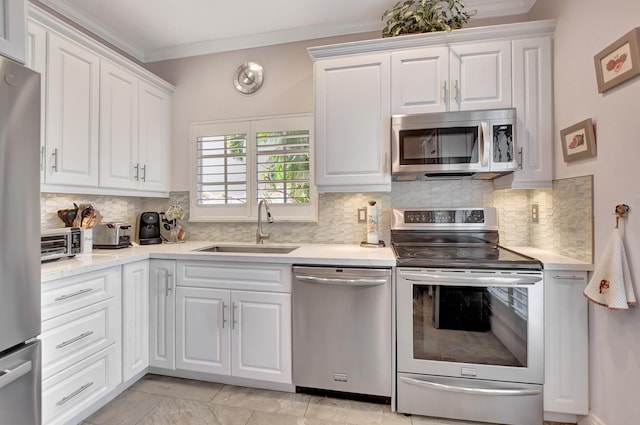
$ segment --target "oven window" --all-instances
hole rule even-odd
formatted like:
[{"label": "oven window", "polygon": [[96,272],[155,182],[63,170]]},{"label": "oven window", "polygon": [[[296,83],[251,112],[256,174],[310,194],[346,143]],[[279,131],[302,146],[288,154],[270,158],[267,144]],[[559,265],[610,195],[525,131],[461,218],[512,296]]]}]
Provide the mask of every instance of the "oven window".
[{"label": "oven window", "polygon": [[404,130],[399,132],[400,147],[400,165],[428,164],[473,164],[478,162],[478,147],[479,139],[478,127],[457,127],[436,129],[414,130]]},{"label": "oven window", "polygon": [[413,285],[413,356],[416,359],[520,367],[527,367],[528,289],[520,287],[473,287]]}]

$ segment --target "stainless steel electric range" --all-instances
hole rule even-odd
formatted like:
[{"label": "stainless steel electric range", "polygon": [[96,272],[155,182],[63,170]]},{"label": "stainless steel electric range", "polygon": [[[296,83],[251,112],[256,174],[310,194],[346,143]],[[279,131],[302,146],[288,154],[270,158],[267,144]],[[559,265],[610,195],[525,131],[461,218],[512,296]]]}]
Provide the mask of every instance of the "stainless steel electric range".
[{"label": "stainless steel electric range", "polygon": [[397,295],[397,410],[404,413],[515,425],[540,425],[543,421],[542,391],[544,354],[543,347],[543,279],[541,262],[500,246],[496,210],[492,208],[424,209],[393,209],[391,240],[397,259],[396,277]]}]

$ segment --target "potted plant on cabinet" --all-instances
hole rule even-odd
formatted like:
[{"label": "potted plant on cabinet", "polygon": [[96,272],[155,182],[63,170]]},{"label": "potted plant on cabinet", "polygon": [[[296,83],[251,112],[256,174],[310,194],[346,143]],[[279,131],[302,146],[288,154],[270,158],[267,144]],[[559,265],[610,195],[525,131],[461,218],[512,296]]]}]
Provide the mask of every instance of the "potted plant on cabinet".
[{"label": "potted plant on cabinet", "polygon": [[450,31],[454,29],[460,29],[478,11],[466,11],[462,0],[448,0],[444,1],[432,0],[405,0],[404,2],[400,1],[392,8],[384,12],[382,16],[382,20],[387,20],[382,33],[383,37],[392,37],[400,35],[423,33],[441,31]]}]

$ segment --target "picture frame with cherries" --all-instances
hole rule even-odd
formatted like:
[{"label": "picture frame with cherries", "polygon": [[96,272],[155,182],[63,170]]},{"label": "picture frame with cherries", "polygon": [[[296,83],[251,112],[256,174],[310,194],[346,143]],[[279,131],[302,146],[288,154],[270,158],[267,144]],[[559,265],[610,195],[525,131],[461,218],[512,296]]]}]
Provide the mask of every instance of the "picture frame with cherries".
[{"label": "picture frame with cherries", "polygon": [[595,135],[593,122],[590,118],[563,129],[560,133],[564,161],[567,162],[588,158],[596,155]]},{"label": "picture frame with cherries", "polygon": [[603,93],[617,86],[622,83],[640,75],[640,27],[637,27],[627,33],[594,56],[598,92]]}]

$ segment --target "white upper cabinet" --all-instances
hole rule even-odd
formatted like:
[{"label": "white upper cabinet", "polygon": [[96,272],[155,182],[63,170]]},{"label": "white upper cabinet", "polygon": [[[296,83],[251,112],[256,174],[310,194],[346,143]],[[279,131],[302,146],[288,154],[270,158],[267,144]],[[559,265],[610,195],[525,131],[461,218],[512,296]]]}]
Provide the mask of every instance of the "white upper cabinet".
[{"label": "white upper cabinet", "polygon": [[378,54],[318,61],[315,66],[316,142],[316,182],[319,192],[386,191],[391,190],[390,159],[390,59],[388,54]]},{"label": "white upper cabinet", "polygon": [[46,139],[48,164],[45,178],[47,183],[80,186],[98,186],[99,119],[100,61],[99,57],[81,46],[58,35],[50,33],[48,39],[47,93],[46,100]]},{"label": "white upper cabinet", "polygon": [[391,92],[392,114],[411,114],[466,110],[507,108],[512,106],[511,93],[511,41],[499,41],[456,45],[450,47],[438,46],[391,53],[392,67],[392,88]]},{"label": "white upper cabinet", "polygon": [[21,63],[25,63],[26,20],[26,0],[0,0],[0,54],[10,58]]},{"label": "white upper cabinet", "polygon": [[450,49],[450,84],[449,109],[455,111],[508,108],[512,106],[511,85],[511,41],[501,41],[452,45]]},{"label": "white upper cabinet", "polygon": [[448,111],[449,67],[449,47],[435,47],[407,51],[395,52],[391,53],[392,97],[392,114],[409,114],[439,112]]},{"label": "white upper cabinet", "polygon": [[170,169],[169,157],[170,147],[170,102],[174,87],[141,67],[58,20],[35,6],[30,6],[27,45],[27,65],[42,74],[43,129],[42,133],[41,188],[42,192],[55,192],[105,195],[146,196],[168,197]]},{"label": "white upper cabinet", "polygon": [[30,21],[28,25],[26,52],[26,59],[25,63],[27,67],[41,74],[41,93],[40,142],[40,182],[45,183],[46,152],[45,126],[46,124],[46,106],[44,102],[46,98],[46,69],[47,47],[47,36],[46,31],[42,26]]},{"label": "white upper cabinet", "polygon": [[495,180],[494,184],[496,188],[515,188],[522,189],[547,188],[552,186],[553,174],[553,113],[552,90],[552,41],[550,36],[513,40],[513,105],[517,111],[517,140],[521,167],[513,173]]},{"label": "white upper cabinet", "polygon": [[106,187],[112,187],[128,189],[136,188],[139,175],[138,150],[138,96],[139,84],[136,76],[117,66],[103,60],[101,66],[100,85],[101,89],[100,98],[100,158],[100,185]]},{"label": "white upper cabinet", "polygon": [[165,92],[140,79],[139,86],[138,140],[139,188],[147,191],[158,191],[165,192],[169,190],[170,161],[169,162],[171,145],[170,135],[171,105],[171,97]]}]

